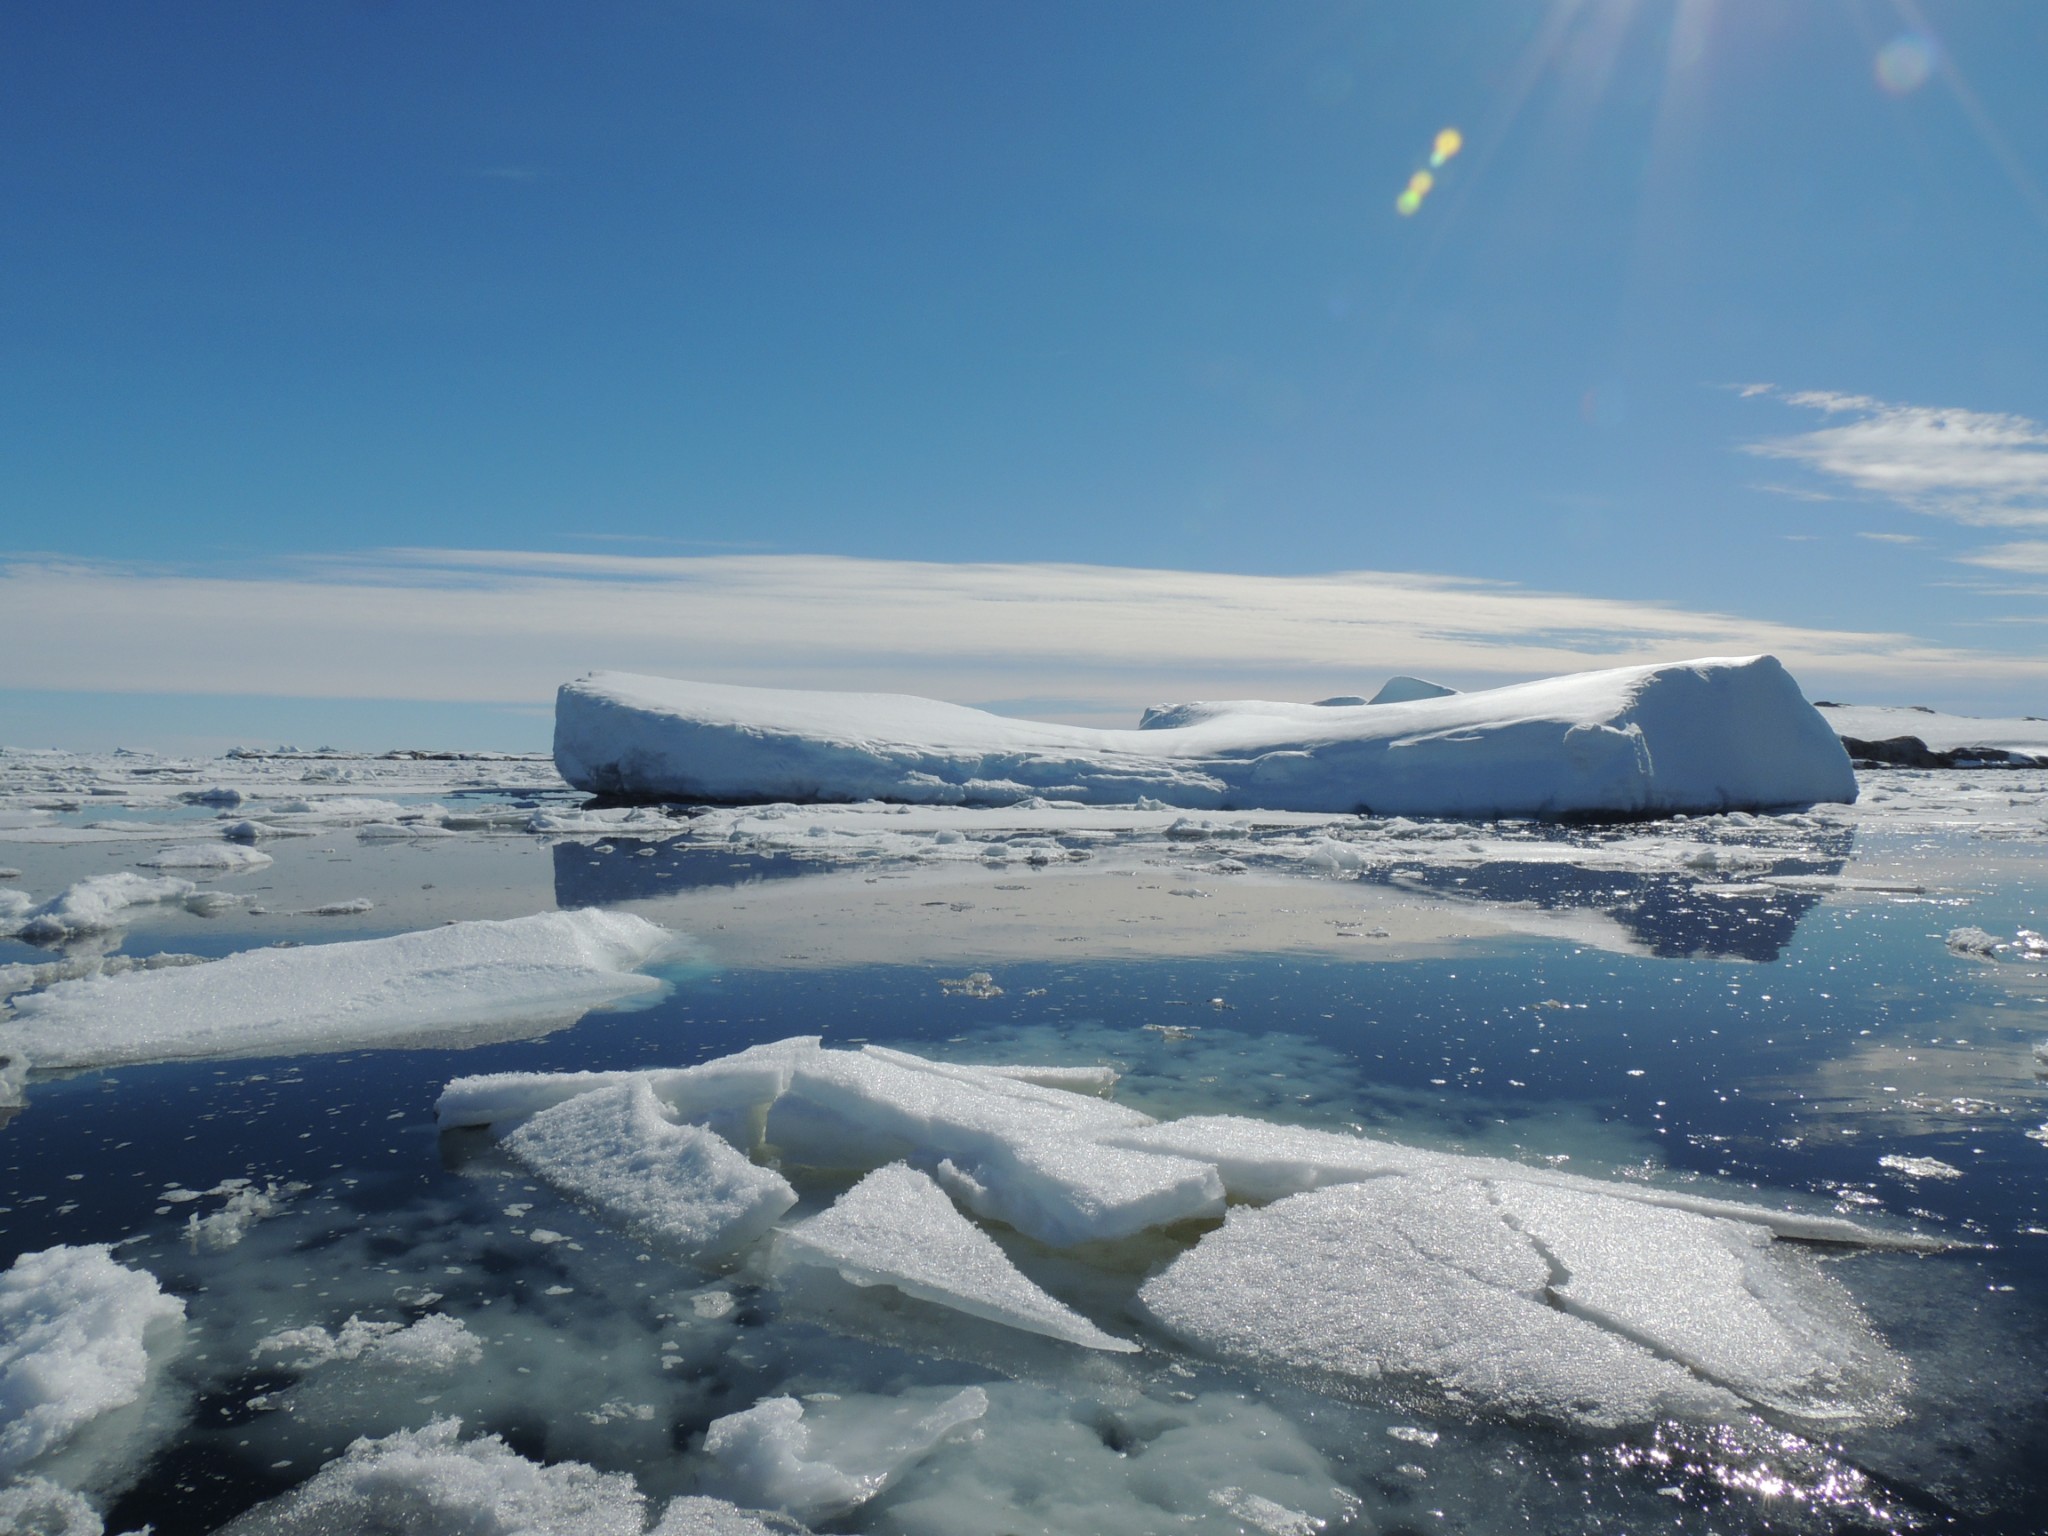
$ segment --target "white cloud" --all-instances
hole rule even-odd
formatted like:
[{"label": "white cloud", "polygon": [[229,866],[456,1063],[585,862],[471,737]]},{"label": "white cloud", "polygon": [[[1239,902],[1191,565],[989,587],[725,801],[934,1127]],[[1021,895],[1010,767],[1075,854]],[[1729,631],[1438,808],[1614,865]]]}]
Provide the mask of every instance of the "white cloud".
[{"label": "white cloud", "polygon": [[13,685],[45,689],[542,703],[560,682],[599,667],[745,683],[897,690],[970,701],[1026,698],[1065,701],[1068,719],[1118,718],[1162,697],[1256,693],[1289,698],[1369,690],[1391,672],[1417,672],[1466,686],[1613,664],[1771,650],[1816,687],[1829,678],[2048,682],[2048,660],[1933,648],[1903,634],[1816,629],[1436,575],[1372,572],[1273,577],[1050,564],[943,564],[803,556],[645,557],[517,551],[410,550],[304,562],[281,576],[231,577],[141,571],[73,562],[18,562],[0,569],[0,647],[18,660]]},{"label": "white cloud", "polygon": [[1848,419],[1807,432],[1746,445],[1749,452],[1764,457],[1801,463],[1864,494],[1883,497],[1914,511],[1979,526],[2048,527],[2048,427],[2020,415],[1888,403],[1867,396],[1825,391],[1772,392],[1786,403]]},{"label": "white cloud", "polygon": [[1859,531],[1855,536],[1868,541],[1899,545],[1915,545],[1923,542],[1922,537],[1917,535],[1891,532]]},{"label": "white cloud", "polygon": [[2048,576],[2048,541],[2020,541],[1977,550],[1955,558],[1963,563],[2024,575]]}]

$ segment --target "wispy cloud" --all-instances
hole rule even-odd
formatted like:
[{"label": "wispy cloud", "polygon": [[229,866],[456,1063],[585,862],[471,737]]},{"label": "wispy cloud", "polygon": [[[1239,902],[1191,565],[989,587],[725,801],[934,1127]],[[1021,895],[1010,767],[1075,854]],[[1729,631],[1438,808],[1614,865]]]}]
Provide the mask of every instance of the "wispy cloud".
[{"label": "wispy cloud", "polygon": [[1924,541],[1920,535],[1891,532],[1859,531],[1855,537],[1870,541],[1898,545],[1915,545]]},{"label": "wispy cloud", "polygon": [[1890,403],[1869,396],[1828,391],[1787,391],[1746,387],[1743,395],[1767,394],[1796,407],[1818,411],[1837,420],[1811,431],[1745,445],[1748,453],[1798,463],[1866,495],[1884,498],[1917,512],[1978,526],[2048,527],[2048,426],[2019,415]]},{"label": "wispy cloud", "polygon": [[2016,574],[2048,576],[2048,541],[2020,541],[1977,550],[1955,558],[1963,563]]},{"label": "wispy cloud", "polygon": [[281,574],[230,577],[33,560],[0,566],[0,647],[18,659],[14,687],[534,703],[586,669],[615,668],[744,683],[895,690],[972,701],[1028,696],[1074,701],[1068,717],[1122,716],[1162,697],[1259,693],[1282,698],[1368,691],[1391,672],[1417,672],[1467,686],[1614,664],[1771,650],[1814,687],[1864,680],[2048,683],[2048,658],[1933,647],[1904,633],[1821,629],[1429,574],[1370,572],[1270,577],[1054,564],[946,564],[800,556],[647,556],[581,552],[400,550],[303,563]]}]

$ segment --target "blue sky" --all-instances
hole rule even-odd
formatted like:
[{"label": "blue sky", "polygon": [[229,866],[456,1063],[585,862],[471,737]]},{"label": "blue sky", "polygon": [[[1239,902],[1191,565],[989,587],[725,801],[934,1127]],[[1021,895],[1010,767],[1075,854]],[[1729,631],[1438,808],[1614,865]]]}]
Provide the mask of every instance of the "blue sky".
[{"label": "blue sky", "polygon": [[[1088,4],[127,5],[83,3],[0,10],[0,642],[18,660],[0,700],[0,742],[89,746],[343,737],[356,744],[543,745],[551,682],[617,664],[745,682],[891,687],[1093,720],[1175,692],[1366,691],[1388,672],[1428,667],[1465,685],[1612,661],[1776,648],[1816,694],[2048,715],[2048,115],[2039,111],[2048,6],[1757,0]],[[1394,200],[1447,125],[1465,138],[1412,218]]]}]

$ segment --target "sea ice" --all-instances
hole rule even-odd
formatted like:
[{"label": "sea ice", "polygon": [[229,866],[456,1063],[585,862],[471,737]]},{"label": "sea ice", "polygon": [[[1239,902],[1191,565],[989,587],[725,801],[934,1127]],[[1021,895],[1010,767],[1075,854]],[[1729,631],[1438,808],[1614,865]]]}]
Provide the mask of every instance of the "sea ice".
[{"label": "sea ice", "polygon": [[309,1481],[231,1521],[218,1536],[331,1536],[338,1532],[385,1532],[440,1536],[641,1536],[647,1524],[646,1501],[630,1475],[601,1472],[580,1462],[539,1465],[515,1453],[496,1434],[460,1440],[461,1420],[443,1417],[421,1429],[402,1431],[377,1439],[358,1439]]},{"label": "sea ice", "polygon": [[1183,705],[1145,730],[1105,731],[1020,721],[936,701],[900,696],[756,689],[599,672],[560,689],[554,750],[562,776],[585,791],[640,800],[1014,802],[1037,796],[1091,804],[1131,804],[1141,798],[1191,808],[1466,816],[1712,812],[1855,800],[1856,781],[1841,743],[1775,658],[1754,656],[1592,672],[1485,691],[1362,705]]},{"label": "sea ice", "polygon": [[787,1536],[799,1528],[778,1519],[772,1526],[756,1516],[725,1501],[698,1495],[684,1495],[671,1500],[658,1523],[650,1531],[647,1536]]},{"label": "sea ice", "polygon": [[982,1418],[988,1407],[987,1393],[977,1386],[946,1395],[944,1388],[911,1389],[893,1397],[848,1396],[811,1410],[790,1396],[767,1398],[748,1410],[717,1419],[709,1426],[702,1449],[708,1464],[699,1474],[700,1486],[741,1506],[780,1510],[807,1522],[848,1510],[870,1500],[948,1436]]},{"label": "sea ice", "polygon": [[63,941],[121,926],[128,912],[136,907],[183,901],[197,890],[191,881],[170,877],[147,877],[124,871],[85,878],[42,904],[13,911],[0,906],[0,937],[11,933],[35,942]]},{"label": "sea ice", "polygon": [[96,1510],[81,1496],[42,1477],[29,1477],[0,1488],[0,1531],[12,1536],[102,1536],[104,1526]]},{"label": "sea ice", "polygon": [[232,843],[218,843],[181,845],[165,848],[150,857],[136,860],[144,868],[185,870],[216,875],[253,871],[273,864],[271,855]]},{"label": "sea ice", "polygon": [[283,1363],[295,1370],[310,1370],[333,1361],[364,1360],[382,1369],[439,1371],[476,1364],[482,1357],[482,1345],[459,1318],[436,1312],[407,1325],[386,1321],[367,1321],[354,1314],[334,1333],[318,1325],[282,1330],[258,1340],[254,1353],[287,1356]]},{"label": "sea ice", "polygon": [[777,1240],[777,1257],[786,1263],[827,1265],[856,1285],[886,1284],[914,1297],[1007,1326],[1096,1349],[1131,1353],[1139,1347],[1110,1335],[1039,1288],[1019,1272],[990,1237],[961,1216],[930,1177],[899,1163],[870,1174],[825,1212],[786,1231]]},{"label": "sea ice", "polygon": [[503,1139],[504,1149],[551,1184],[694,1258],[732,1252],[757,1239],[796,1202],[796,1194],[779,1174],[756,1165],[711,1130],[672,1121],[646,1079],[591,1090],[535,1114]]},{"label": "sea ice", "polygon": [[184,1302],[164,1294],[153,1276],[115,1263],[108,1244],[55,1247],[19,1256],[0,1277],[0,1480],[9,1477],[69,1441],[87,1422],[142,1397],[151,1363],[148,1341],[153,1326],[183,1319]]},{"label": "sea ice", "polygon": [[500,1036],[511,1026],[549,1022],[662,986],[634,969],[674,949],[676,936],[635,916],[590,909],[495,921],[466,921],[381,939],[241,952],[199,967],[134,972],[64,982],[14,1001],[14,1018],[0,1020],[0,1052],[27,1060],[35,1069],[58,1070],[162,1060],[261,1054],[410,1042],[421,1036],[488,1030]]},{"label": "sea ice", "polygon": [[1880,1408],[1897,1368],[1841,1291],[1770,1249],[1763,1229],[1537,1185],[1435,1173],[1390,1175],[1294,1195],[1263,1208],[1243,1208],[1141,1289],[1141,1303],[1167,1332],[1202,1349],[1328,1380],[1430,1386],[1469,1409],[1605,1426],[1644,1423],[1665,1415],[1719,1417],[1753,1406],[1826,1421],[1860,1418]]}]

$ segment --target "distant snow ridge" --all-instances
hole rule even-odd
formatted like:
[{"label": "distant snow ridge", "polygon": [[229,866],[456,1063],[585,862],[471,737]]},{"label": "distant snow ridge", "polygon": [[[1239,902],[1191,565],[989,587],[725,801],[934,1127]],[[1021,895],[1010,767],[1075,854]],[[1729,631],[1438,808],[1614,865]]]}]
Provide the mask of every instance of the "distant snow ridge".
[{"label": "distant snow ridge", "polygon": [[15,1000],[13,1018],[0,1020],[0,1055],[26,1060],[35,1069],[64,1070],[139,1062],[345,1048],[474,1030],[496,1031],[575,1015],[604,1002],[659,989],[662,983],[635,970],[677,946],[677,936],[631,914],[586,909],[497,921],[467,921],[375,940],[245,951],[202,965],[68,980]]},{"label": "distant snow ridge", "polygon": [[1168,706],[1148,713],[1147,730],[1099,730],[1015,720],[908,696],[757,689],[599,672],[560,688],[554,754],[562,776],[580,789],[624,799],[744,802],[885,800],[947,804],[1012,804],[1034,796],[1093,804],[1132,804],[1142,799],[1184,808],[1459,816],[1651,815],[1763,809],[1856,799],[1856,779],[1840,742],[1777,660],[1766,655],[1597,671],[1471,693],[1441,693],[1359,705],[1237,702]]},{"label": "distant snow ridge", "polygon": [[[657,1155],[689,1125],[742,1167],[750,1153],[831,1178],[844,1169],[872,1169],[826,1210],[776,1236],[770,1275],[809,1265],[988,1321],[1100,1351],[1133,1347],[1035,1284],[960,1208],[1055,1246],[1110,1243],[1201,1217],[1227,1217],[1142,1286],[1137,1306],[1163,1333],[1196,1350],[1294,1372],[1312,1381],[1430,1391],[1469,1410],[1609,1427],[1674,1415],[1718,1420],[1760,1411],[1808,1425],[1839,1425],[1888,1414],[1906,1372],[1815,1253],[1796,1246],[1927,1248],[1919,1236],[1638,1182],[1607,1182],[1514,1163],[1221,1115],[1160,1122],[1123,1105],[1030,1080],[1040,1069],[953,1065],[875,1046],[841,1052],[801,1037],[689,1067],[637,1072],[485,1075],[451,1081],[436,1107],[443,1128],[490,1126],[512,1151],[539,1126],[558,1166],[596,1171],[579,1192],[630,1225],[651,1208],[689,1232],[724,1198]],[[810,1422],[796,1405],[761,1405],[730,1424],[722,1492],[747,1502],[770,1461],[796,1483],[840,1486],[817,1461]],[[652,1132],[621,1133],[632,1117],[649,1118]]]}]

